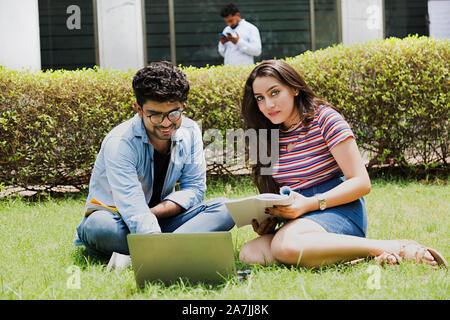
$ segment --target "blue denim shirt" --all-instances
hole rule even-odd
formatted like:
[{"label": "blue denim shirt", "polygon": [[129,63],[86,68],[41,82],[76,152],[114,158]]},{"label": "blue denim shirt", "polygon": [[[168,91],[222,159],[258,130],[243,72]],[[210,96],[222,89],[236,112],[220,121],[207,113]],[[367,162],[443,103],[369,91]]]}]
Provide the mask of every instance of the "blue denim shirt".
[{"label": "blue denim shirt", "polygon": [[[89,185],[89,192],[85,208],[84,220],[92,212],[96,210],[108,210],[120,215],[131,232],[140,234],[161,231],[156,217],[151,211],[148,205],[152,195],[153,179],[154,174],[153,157],[154,149],[148,138],[142,119],[136,114],[133,118],[119,125],[109,132],[103,141],[99,153],[95,162]],[[176,203],[186,210],[203,201],[206,189],[206,164],[203,149],[202,135],[199,126],[192,120],[183,116],[181,126],[173,133],[171,141],[171,157],[161,195],[161,201],[170,200]],[[74,245],[83,245],[76,235]],[[175,185],[179,181],[179,190],[175,192]]]}]

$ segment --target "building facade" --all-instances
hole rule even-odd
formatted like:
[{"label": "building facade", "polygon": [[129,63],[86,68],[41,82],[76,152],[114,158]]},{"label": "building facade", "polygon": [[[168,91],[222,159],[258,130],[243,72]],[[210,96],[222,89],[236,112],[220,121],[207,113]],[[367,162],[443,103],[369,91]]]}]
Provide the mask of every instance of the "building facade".
[{"label": "building facade", "polygon": [[[97,65],[104,68],[123,69],[137,69],[151,61],[166,60],[186,66],[220,65],[224,61],[217,51],[218,33],[226,26],[219,14],[221,6],[229,1],[207,0],[0,0],[0,64],[11,68],[52,69],[75,69]],[[295,56],[309,50],[314,50],[340,43],[349,44],[394,36],[403,37],[412,34],[448,37],[448,28],[450,0],[280,0],[276,1],[258,0],[235,0],[234,4],[240,9],[241,16],[259,28],[262,40],[262,53],[255,61]]]}]

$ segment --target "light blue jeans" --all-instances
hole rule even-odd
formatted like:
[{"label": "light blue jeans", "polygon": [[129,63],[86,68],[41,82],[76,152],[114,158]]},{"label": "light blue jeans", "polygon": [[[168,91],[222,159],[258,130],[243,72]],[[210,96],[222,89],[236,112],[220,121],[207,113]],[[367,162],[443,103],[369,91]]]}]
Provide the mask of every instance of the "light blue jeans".
[{"label": "light blue jeans", "polygon": [[[92,213],[87,217],[83,218],[77,229],[77,233],[79,238],[85,246],[89,255],[107,258],[114,252],[128,255],[129,251],[127,241],[127,236],[130,232],[122,218],[118,215],[105,210],[100,210]],[[233,228],[234,222],[224,204],[225,198],[215,198],[203,202],[171,218],[163,219],[158,220],[162,233],[192,233],[222,231],[228,231]]]}]

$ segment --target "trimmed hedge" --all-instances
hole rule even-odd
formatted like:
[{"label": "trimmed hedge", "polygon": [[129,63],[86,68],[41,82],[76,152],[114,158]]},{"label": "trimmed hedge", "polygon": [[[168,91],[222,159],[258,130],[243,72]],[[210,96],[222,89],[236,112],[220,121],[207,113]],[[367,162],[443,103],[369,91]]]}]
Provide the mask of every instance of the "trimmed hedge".
[{"label": "trimmed hedge", "polygon": [[19,72],[1,68],[0,74],[0,166],[2,183],[25,186],[37,184],[57,185],[62,184],[79,184],[86,182],[103,138],[111,128],[133,115],[132,109],[133,93],[130,87],[130,73],[94,69],[73,71],[35,72]]},{"label": "trimmed hedge", "polygon": [[[325,49],[306,53],[286,60],[304,76],[311,88],[341,110],[353,129],[360,149],[373,155],[369,165],[416,163],[431,167],[437,163],[448,169],[449,147],[449,130],[450,80],[449,75],[450,41],[432,39],[425,37],[410,37],[402,40],[393,38],[349,46],[340,45]],[[40,184],[51,186],[68,184],[75,185],[86,183],[102,141],[108,131],[134,114],[132,103],[134,98],[130,83],[135,71],[121,72],[95,68],[71,71],[23,72],[10,70],[0,66],[0,184],[25,186]],[[242,128],[243,124],[239,110],[240,100],[246,78],[253,67],[214,66],[205,68],[183,67],[191,83],[191,90],[186,105],[187,115],[200,122],[204,131],[213,128],[221,130]]]}]

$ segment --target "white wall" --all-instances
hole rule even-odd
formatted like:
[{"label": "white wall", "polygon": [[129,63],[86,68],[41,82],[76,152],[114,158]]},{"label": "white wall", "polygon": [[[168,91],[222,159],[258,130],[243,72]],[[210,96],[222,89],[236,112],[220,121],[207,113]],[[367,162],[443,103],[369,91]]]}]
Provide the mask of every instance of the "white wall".
[{"label": "white wall", "polygon": [[23,69],[40,69],[41,65],[39,26],[38,0],[0,0],[0,64],[12,69],[20,70]]},{"label": "white wall", "polygon": [[428,9],[430,24],[430,37],[439,38],[443,38],[450,39],[450,0],[428,0]]},{"label": "white wall", "polygon": [[97,18],[99,57],[100,67],[104,68],[121,69],[138,69],[144,66],[146,57],[144,57],[145,47],[142,18],[142,0],[97,0]]},{"label": "white wall", "polygon": [[384,35],[383,24],[383,13],[382,0],[342,0],[341,10],[342,14],[342,40],[344,44],[349,44],[360,43],[371,40],[379,39],[383,39]]}]

